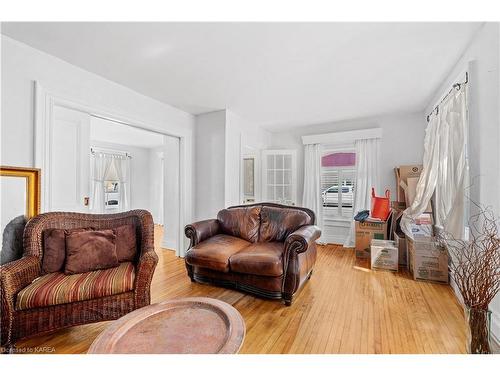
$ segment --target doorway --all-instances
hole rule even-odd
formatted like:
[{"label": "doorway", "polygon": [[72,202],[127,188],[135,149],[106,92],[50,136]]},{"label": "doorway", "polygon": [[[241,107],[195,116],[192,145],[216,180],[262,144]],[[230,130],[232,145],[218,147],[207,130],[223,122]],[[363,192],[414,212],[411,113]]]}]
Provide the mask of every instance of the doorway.
[{"label": "doorway", "polygon": [[42,211],[67,211],[93,213],[112,213],[121,212],[131,209],[145,209],[151,212],[155,224],[164,225],[162,247],[175,250],[177,255],[182,255],[182,248],[180,202],[181,180],[180,175],[181,151],[179,138],[135,126],[122,121],[106,118],[84,111],[54,104],[47,137],[41,146],[37,143],[36,147],[43,147],[45,156],[44,161],[46,180],[42,189],[45,199]]}]

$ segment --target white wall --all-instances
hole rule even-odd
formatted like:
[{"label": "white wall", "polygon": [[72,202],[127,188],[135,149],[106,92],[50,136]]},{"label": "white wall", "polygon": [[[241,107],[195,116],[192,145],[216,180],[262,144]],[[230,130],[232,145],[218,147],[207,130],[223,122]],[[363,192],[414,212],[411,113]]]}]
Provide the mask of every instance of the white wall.
[{"label": "white wall", "polygon": [[[380,116],[339,122],[311,125],[295,128],[287,132],[277,133],[272,133],[272,148],[287,149],[297,149],[297,161],[298,173],[297,180],[298,204],[302,204],[304,166],[303,146],[301,136],[316,134],[373,128],[383,128],[381,160],[381,187],[391,189],[391,200],[395,195],[395,180],[393,168],[398,165],[415,164],[422,163],[424,134],[426,125],[423,113],[400,114]],[[382,191],[377,193],[382,194]]]},{"label": "white wall", "polygon": [[[242,118],[230,110],[222,110],[196,116],[195,145],[195,216],[197,220],[201,220],[215,217],[220,209],[228,206],[241,204],[241,161],[242,155],[251,151],[259,155],[261,150],[268,148],[272,134],[262,129],[259,125]],[[260,180],[255,183],[260,187]],[[260,175],[259,170],[256,175]]]},{"label": "white wall", "polygon": [[224,207],[225,171],[225,132],[226,114],[224,110],[203,114],[196,116],[195,143],[195,176],[194,180],[195,206],[195,220],[202,220],[216,217],[218,211]]},{"label": "white wall", "polygon": [[469,143],[470,175],[472,186],[472,199],[482,204],[492,206],[496,213],[500,213],[500,146],[499,96],[499,23],[486,23],[479,31],[443,83],[435,92],[426,109],[426,113],[430,112],[435,104],[442,95],[446,93],[459,76],[470,67],[470,77],[468,102],[469,106]]},{"label": "white wall", "polygon": [[164,220],[164,210],[163,191],[164,179],[163,181],[164,173],[163,161],[164,155],[164,146],[160,147],[149,149],[149,158],[150,180],[150,191],[149,195],[150,205],[150,211],[156,224],[163,224]]},{"label": "white wall", "polygon": [[[257,124],[242,118],[230,110],[226,110],[226,131],[225,142],[226,146],[225,165],[225,207],[242,204],[241,188],[242,182],[241,168],[242,162],[242,156],[249,153],[253,153],[259,157],[261,151],[268,148],[271,144],[271,133],[263,129]],[[258,201],[260,197],[260,172],[259,167],[261,164],[257,159],[255,178],[256,176],[255,186],[259,188],[256,191],[256,198]]]},{"label": "white wall", "polygon": [[185,243],[187,240],[184,234],[180,234],[179,220],[180,210],[180,192],[179,185],[176,180],[180,175],[180,166],[179,159],[180,143],[179,138],[167,136],[164,141],[164,198],[164,235],[162,241],[162,247],[176,250],[176,255],[183,256],[186,248]]},{"label": "white wall", "polygon": [[[423,151],[423,143],[426,124],[422,112],[413,114],[398,114],[373,117],[339,122],[311,125],[295,128],[289,131],[272,134],[272,148],[283,149],[293,149],[297,151],[297,199],[298,205],[302,204],[304,169],[304,148],[301,137],[307,135],[375,128],[382,128],[383,132],[381,152],[381,186],[383,190],[376,193],[382,195],[387,187],[391,192],[391,199],[395,199],[396,189],[394,167],[399,165],[416,164],[422,163]],[[346,238],[350,227],[350,220],[328,220],[324,221],[324,232],[321,239],[326,242],[343,244]]]},{"label": "white wall", "polygon": [[2,35],[1,37],[2,109],[1,117],[2,123],[2,147],[1,158],[4,165],[33,166],[33,126],[34,80],[39,81],[45,89],[64,96],[91,107],[98,108],[134,119],[163,131],[182,136],[191,136],[194,125],[194,116],[136,92],[132,90],[70,64],[62,60]]},{"label": "white wall", "polygon": [[45,90],[53,95],[93,110],[109,114],[116,119],[123,119],[146,128],[182,138],[181,149],[183,160],[183,173],[181,182],[185,188],[182,193],[186,198],[182,211],[183,225],[193,221],[193,180],[194,176],[193,159],[193,146],[194,116],[161,102],[138,93],[130,89],[70,64],[62,60],[2,35],[1,40],[1,108],[1,164],[16,166],[34,166],[34,82],[38,81]]},{"label": "white wall", "polygon": [[145,209],[151,212],[153,211],[150,199],[150,187],[151,173],[153,173],[150,167],[150,149],[99,141],[95,140],[91,140],[90,143],[91,147],[105,148],[129,153],[132,157],[130,160],[130,181],[129,185],[130,189],[130,209]]},{"label": "white wall", "polygon": [[[441,96],[447,92],[464,71],[469,70],[469,149],[471,192],[471,198],[476,202],[492,207],[498,217],[500,213],[500,99],[499,91],[500,83],[499,65],[500,43],[500,29],[498,23],[486,23],[478,32],[442,84],[435,92],[426,109],[426,113],[430,112]],[[496,338],[500,339],[500,295],[498,295],[489,308],[493,311],[493,331]]]}]

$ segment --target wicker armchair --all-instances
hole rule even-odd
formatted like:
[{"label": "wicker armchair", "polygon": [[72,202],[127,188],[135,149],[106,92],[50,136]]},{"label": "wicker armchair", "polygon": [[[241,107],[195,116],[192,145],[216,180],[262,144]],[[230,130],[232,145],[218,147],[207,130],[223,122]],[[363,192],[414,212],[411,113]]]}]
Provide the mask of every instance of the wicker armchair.
[{"label": "wicker armchair", "polygon": [[[41,333],[45,333],[72,326],[116,319],[134,310],[150,304],[150,285],[158,259],[154,249],[154,227],[151,214],[144,210],[135,210],[123,213],[99,215],[61,212],[44,213],[33,218],[27,223],[24,234],[24,253],[21,259],[0,266],[1,315],[1,345],[10,347],[19,339]],[[48,228],[69,229],[81,228],[110,229],[126,224],[133,224],[136,228],[138,252],[133,263],[135,275],[133,289],[125,292],[87,300],[23,309],[16,309],[16,295],[41,275],[41,265],[43,253],[42,232]]]}]

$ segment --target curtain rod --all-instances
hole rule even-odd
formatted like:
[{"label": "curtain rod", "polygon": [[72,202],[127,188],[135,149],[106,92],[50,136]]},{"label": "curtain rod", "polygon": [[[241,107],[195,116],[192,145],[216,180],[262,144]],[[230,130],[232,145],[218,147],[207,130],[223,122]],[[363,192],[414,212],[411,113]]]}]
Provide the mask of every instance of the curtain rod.
[{"label": "curtain rod", "polygon": [[95,148],[91,147],[91,154],[93,154],[93,155],[97,152],[103,153],[104,154],[113,155],[124,156],[130,159],[133,157],[128,153],[122,151],[106,149]]},{"label": "curtain rod", "polygon": [[428,123],[430,121],[430,117],[436,110],[436,114],[440,113],[439,112],[439,107],[448,97],[456,88],[457,91],[460,90],[461,86],[467,84],[469,80],[468,72],[465,72],[465,80],[464,82],[460,82],[453,84],[451,88],[448,92],[439,102],[427,116],[426,118]]}]

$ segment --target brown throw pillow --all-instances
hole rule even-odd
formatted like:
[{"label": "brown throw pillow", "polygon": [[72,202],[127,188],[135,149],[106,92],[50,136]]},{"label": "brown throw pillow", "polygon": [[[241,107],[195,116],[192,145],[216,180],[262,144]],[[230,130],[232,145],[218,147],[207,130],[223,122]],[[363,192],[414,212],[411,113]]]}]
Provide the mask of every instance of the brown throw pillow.
[{"label": "brown throw pillow", "polygon": [[117,257],[119,262],[129,261],[133,261],[135,257],[137,244],[136,239],[136,233],[135,226],[131,224],[126,224],[113,229],[116,236],[116,249]]},{"label": "brown throw pillow", "polygon": [[51,273],[63,270],[66,253],[65,236],[65,229],[48,229],[43,231],[43,248],[42,271],[44,273]]},{"label": "brown throw pillow", "polygon": [[50,228],[43,231],[43,248],[42,271],[43,274],[63,271],[66,257],[66,235],[70,233],[88,231],[93,230],[93,228],[61,229]]},{"label": "brown throw pillow", "polygon": [[115,267],[119,265],[116,252],[116,237],[113,230],[102,230],[98,231],[69,232],[66,236],[66,261],[64,274],[72,274],[88,272],[96,270]]}]

